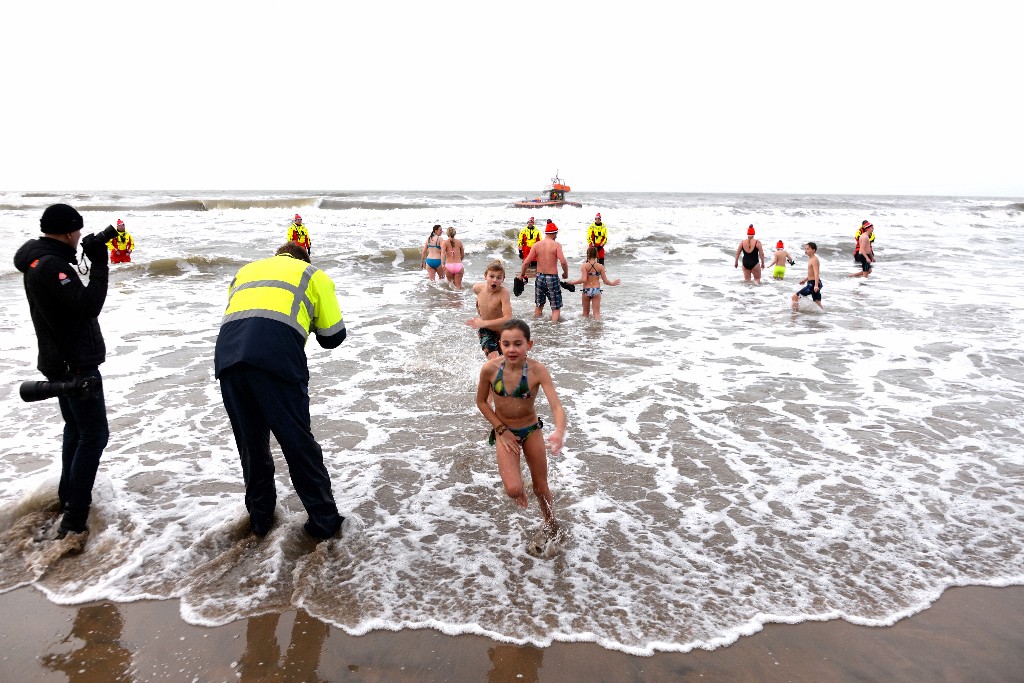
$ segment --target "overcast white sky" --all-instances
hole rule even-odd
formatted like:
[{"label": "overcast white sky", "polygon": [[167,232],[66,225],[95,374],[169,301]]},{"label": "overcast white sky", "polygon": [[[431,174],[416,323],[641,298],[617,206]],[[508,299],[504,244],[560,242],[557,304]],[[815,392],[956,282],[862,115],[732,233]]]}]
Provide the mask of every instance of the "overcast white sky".
[{"label": "overcast white sky", "polygon": [[14,2],[2,9],[0,137],[0,191],[100,189],[539,190],[556,170],[577,191],[647,191],[921,194],[1024,196],[1022,2],[681,2],[672,0],[513,2],[302,2],[99,2]]}]

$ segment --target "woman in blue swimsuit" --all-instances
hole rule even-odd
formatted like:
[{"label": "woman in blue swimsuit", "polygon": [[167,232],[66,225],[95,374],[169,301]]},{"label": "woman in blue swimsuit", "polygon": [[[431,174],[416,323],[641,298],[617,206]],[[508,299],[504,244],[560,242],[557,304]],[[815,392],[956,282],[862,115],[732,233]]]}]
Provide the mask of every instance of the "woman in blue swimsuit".
[{"label": "woman in blue swimsuit", "polygon": [[440,225],[434,225],[430,234],[425,243],[421,253],[421,269],[426,267],[429,280],[434,281],[438,270],[442,263],[441,252],[442,244],[441,246],[442,238],[441,233],[442,229]]},{"label": "woman in blue swimsuit", "polygon": [[521,320],[513,319],[503,324],[499,338],[502,355],[485,363],[481,369],[476,398],[477,407],[492,427],[489,442],[495,446],[499,472],[506,493],[521,509],[529,506],[522,475],[520,456],[524,455],[530,472],[533,490],[542,511],[545,532],[554,536],[559,529],[553,515],[551,492],[548,487],[545,439],[531,437],[543,426],[536,412],[535,401],[539,390],[543,390],[555,423],[555,430],[546,440],[553,454],[559,454],[565,438],[566,418],[548,370],[544,365],[536,361],[527,363],[527,355],[532,346],[529,326]]}]

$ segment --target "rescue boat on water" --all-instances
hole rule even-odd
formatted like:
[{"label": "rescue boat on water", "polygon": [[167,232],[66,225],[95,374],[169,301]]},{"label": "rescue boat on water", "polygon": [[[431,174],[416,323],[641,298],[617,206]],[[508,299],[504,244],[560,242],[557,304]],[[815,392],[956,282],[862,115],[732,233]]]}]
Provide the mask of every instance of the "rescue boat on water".
[{"label": "rescue boat on water", "polygon": [[565,194],[571,191],[571,187],[563,183],[556,172],[556,176],[551,180],[551,184],[544,190],[545,198],[539,197],[531,199],[526,199],[514,203],[513,206],[519,208],[548,207],[558,207],[565,206],[582,207],[581,203],[569,201],[565,199]]}]

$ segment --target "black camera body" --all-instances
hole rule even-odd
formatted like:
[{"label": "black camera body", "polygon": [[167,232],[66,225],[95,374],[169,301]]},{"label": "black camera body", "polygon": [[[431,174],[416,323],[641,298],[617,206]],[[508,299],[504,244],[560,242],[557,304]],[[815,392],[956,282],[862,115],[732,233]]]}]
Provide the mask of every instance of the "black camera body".
[{"label": "black camera body", "polygon": [[24,402],[33,402],[58,397],[68,397],[83,398],[99,392],[102,388],[102,380],[98,377],[80,377],[64,381],[25,381],[20,386],[20,396]]},{"label": "black camera body", "polygon": [[109,225],[99,233],[91,233],[83,237],[81,241],[83,250],[87,251],[90,245],[96,242],[105,245],[118,236],[118,231],[111,225]]}]

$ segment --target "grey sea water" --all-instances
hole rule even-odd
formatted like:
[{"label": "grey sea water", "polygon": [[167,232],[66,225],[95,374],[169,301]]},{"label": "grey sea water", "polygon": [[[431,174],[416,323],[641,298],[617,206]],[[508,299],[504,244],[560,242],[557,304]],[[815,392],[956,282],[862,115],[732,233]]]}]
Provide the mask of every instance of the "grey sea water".
[{"label": "grey sea water", "polygon": [[[770,622],[836,618],[882,626],[928,606],[947,586],[1024,584],[1024,455],[1022,315],[1013,256],[1023,248],[1024,199],[578,193],[583,209],[510,209],[526,193],[41,193],[0,195],[0,228],[8,264],[0,277],[4,408],[0,423],[0,591],[32,584],[58,603],[180,597],[184,619],[209,625],[297,605],[350,632],[427,627],[521,643],[585,640],[637,654],[723,645]],[[264,542],[246,538],[240,468],[212,369],[213,347],[231,276],[242,263],[271,254],[297,211],[311,228],[314,261],[334,279],[351,338],[332,353],[310,344],[312,413],[346,522],[342,538],[313,548],[298,536],[304,517],[281,461],[279,526]],[[604,289],[602,322],[580,318],[580,294],[565,294],[562,324],[532,320],[532,284],[512,308],[534,326],[534,356],[550,368],[570,422],[565,451],[549,463],[555,505],[569,533],[564,553],[539,561],[524,552],[540,516],[535,505],[523,512],[505,499],[474,396],[482,355],[465,320],[475,315],[472,294],[425,280],[418,255],[432,224],[453,225],[467,248],[467,284],[477,281],[493,257],[519,268],[511,243],[528,216],[555,219],[574,277],[583,261],[585,228],[599,210],[609,227],[608,274],[623,284]],[[55,496],[60,420],[55,403],[22,404],[17,383],[35,377],[35,342],[12,252],[35,232],[42,209],[59,200],[83,208],[88,232],[123,218],[138,243],[133,264],[114,267],[102,324],[110,354],[103,370],[112,435],[101,467],[91,536],[82,554],[56,558],[62,550],[35,539]],[[784,280],[747,284],[732,262],[751,222],[769,254],[779,239],[797,259]],[[810,240],[820,246],[825,312],[805,300],[794,313],[789,301],[807,267],[799,245]],[[876,225],[877,269],[868,280],[851,279],[853,232],[864,218]]]}]

